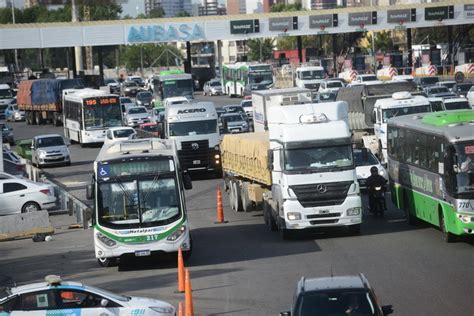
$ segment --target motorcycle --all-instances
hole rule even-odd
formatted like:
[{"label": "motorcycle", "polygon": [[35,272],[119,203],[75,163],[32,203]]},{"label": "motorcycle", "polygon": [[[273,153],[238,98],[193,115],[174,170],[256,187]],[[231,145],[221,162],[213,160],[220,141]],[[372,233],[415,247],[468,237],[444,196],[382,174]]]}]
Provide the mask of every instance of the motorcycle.
[{"label": "motorcycle", "polygon": [[373,200],[373,204],[371,209],[371,213],[382,216],[384,215],[385,207],[385,192],[384,187],[380,186],[378,186],[371,190],[371,196]]}]

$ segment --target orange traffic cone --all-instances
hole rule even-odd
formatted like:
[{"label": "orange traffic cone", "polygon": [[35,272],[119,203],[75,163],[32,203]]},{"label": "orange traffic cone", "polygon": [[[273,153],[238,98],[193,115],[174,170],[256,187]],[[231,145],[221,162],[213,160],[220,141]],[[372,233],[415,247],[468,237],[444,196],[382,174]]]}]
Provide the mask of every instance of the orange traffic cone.
[{"label": "orange traffic cone", "polygon": [[189,270],[187,268],[185,271],[185,315],[188,316],[194,316],[193,302],[192,299],[192,288],[190,278]]},{"label": "orange traffic cone", "polygon": [[179,302],[178,312],[178,316],[184,316],[183,303],[181,302]]},{"label": "orange traffic cone", "polygon": [[218,186],[217,189],[217,209],[216,207],[217,215],[217,221],[214,223],[217,224],[227,223],[228,222],[224,220],[224,215],[222,199],[222,194],[220,186]]},{"label": "orange traffic cone", "polygon": [[184,276],[185,270],[183,257],[181,248],[179,248],[178,253],[178,293],[182,293],[185,292],[185,283]]}]

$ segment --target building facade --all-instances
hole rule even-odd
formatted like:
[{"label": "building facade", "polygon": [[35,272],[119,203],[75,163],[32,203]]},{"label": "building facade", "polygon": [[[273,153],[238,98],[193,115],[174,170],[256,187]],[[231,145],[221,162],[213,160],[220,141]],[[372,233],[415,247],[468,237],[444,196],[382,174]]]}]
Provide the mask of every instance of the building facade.
[{"label": "building facade", "polygon": [[201,16],[216,15],[226,15],[227,13],[226,7],[220,4],[219,4],[217,0],[202,0],[202,4],[198,5],[198,10],[197,15]]},{"label": "building facade", "polygon": [[29,8],[33,7],[37,5],[44,5],[48,7],[48,9],[56,9],[64,7],[64,5],[69,1],[65,0],[25,0],[25,5],[24,3],[25,8]]},{"label": "building facade", "polygon": [[190,15],[194,14],[193,13],[192,5],[191,0],[145,0],[145,14],[148,15],[153,9],[157,7],[161,7],[164,11],[166,17],[174,17],[182,12],[186,12]]},{"label": "building facade", "polygon": [[246,0],[227,0],[226,3],[227,14],[230,15],[245,14],[246,12]]}]

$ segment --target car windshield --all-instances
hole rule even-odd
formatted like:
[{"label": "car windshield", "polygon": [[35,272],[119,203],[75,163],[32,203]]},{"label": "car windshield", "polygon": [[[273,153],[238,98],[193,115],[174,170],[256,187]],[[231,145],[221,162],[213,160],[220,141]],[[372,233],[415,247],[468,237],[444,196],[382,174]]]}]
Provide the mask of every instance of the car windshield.
[{"label": "car windshield", "polygon": [[114,138],[127,138],[131,135],[135,133],[136,132],[132,129],[121,129],[119,130],[114,130],[113,132]]},{"label": "car windshield", "polygon": [[352,149],[350,145],[337,145],[339,146],[323,147],[312,147],[302,148],[286,149],[284,153],[284,169],[288,171],[298,171],[323,172],[328,171],[331,169],[343,168],[353,166]]},{"label": "car windshield", "polygon": [[36,143],[38,148],[49,147],[57,146],[61,146],[65,145],[64,140],[62,137],[58,136],[53,136],[49,137],[42,137],[37,139]]},{"label": "car windshield", "polygon": [[108,105],[92,106],[84,107],[84,124],[86,130],[100,129],[112,127],[117,127],[122,125],[122,118],[121,107],[117,104],[113,105]]},{"label": "car windshield", "polygon": [[342,83],[338,81],[330,81],[332,82],[328,82],[327,85],[328,88],[337,88],[342,87]]},{"label": "car windshield", "polygon": [[127,97],[124,97],[120,98],[121,103],[133,103],[131,99]]},{"label": "car windshield", "polygon": [[421,105],[423,106],[418,106],[402,107],[398,108],[386,109],[382,111],[383,119],[383,123],[386,123],[388,119],[395,117],[412,114],[430,112],[431,110],[431,106],[429,105]]},{"label": "car windshield", "polygon": [[147,113],[147,112],[146,108],[140,107],[136,107],[128,109],[128,114],[140,114]]},{"label": "car windshield", "polygon": [[456,92],[468,92],[470,89],[472,85],[470,84],[460,84],[462,85],[457,85],[455,89]]},{"label": "car windshield", "polygon": [[139,179],[123,181],[118,180],[99,184],[98,198],[99,220],[101,225],[108,227],[118,227],[122,226],[131,227],[142,227],[164,225],[168,224],[176,220],[180,217],[181,213],[178,196],[177,185],[174,178],[161,178],[157,177],[146,179]]},{"label": "car windshield", "polygon": [[132,78],[130,79],[138,84],[140,84],[144,81],[140,78]]},{"label": "car windshield", "polygon": [[438,83],[450,89],[450,88],[454,88],[453,87],[455,83],[456,82],[442,82]]},{"label": "car windshield", "polygon": [[304,80],[319,79],[323,79],[324,75],[324,71],[322,70],[309,70],[305,71],[301,71],[300,76],[300,78]]},{"label": "car windshield", "polygon": [[0,104],[0,110],[4,110],[2,111],[6,110],[6,109],[8,106],[8,104]]},{"label": "car windshield", "polygon": [[169,124],[169,136],[183,136],[200,135],[216,133],[217,131],[217,120],[212,120],[195,121],[185,122],[178,122]]},{"label": "car windshield", "polygon": [[243,101],[241,104],[242,107],[252,107],[252,101],[250,100],[248,101]]},{"label": "car windshield", "polygon": [[113,83],[115,83],[118,82],[114,79],[105,79],[104,83],[105,81],[105,84]]},{"label": "car windshield", "polygon": [[221,85],[221,83],[219,82],[212,82],[211,81],[210,86],[215,87],[220,87]]},{"label": "car windshield", "polygon": [[354,161],[356,166],[366,166],[375,165],[379,164],[379,163],[377,159],[371,152],[365,150],[363,151],[354,151]]},{"label": "car windshield", "polygon": [[470,106],[468,101],[467,100],[465,101],[447,102],[446,101],[444,102],[446,110],[450,110],[465,109],[471,109],[471,106]]},{"label": "car windshield", "polygon": [[129,87],[138,87],[138,84],[137,83],[133,81],[128,81],[130,82],[126,82],[125,81],[124,86]]},{"label": "car windshield", "polygon": [[106,298],[111,298],[111,299],[123,302],[126,302],[130,300],[131,298],[127,296],[117,294],[110,292],[106,290],[101,289],[94,287],[85,285],[83,286],[86,291],[94,292],[95,293]]},{"label": "car windshield", "polygon": [[327,292],[307,292],[302,295],[296,307],[296,311],[297,315],[306,316],[344,316],[348,315],[367,316],[381,316],[380,310],[377,307],[376,301],[371,297],[369,292],[365,291],[347,290],[346,291],[338,290],[339,291]]},{"label": "car windshield", "polygon": [[332,93],[320,93],[319,96],[320,101],[335,101],[336,99],[336,94]]},{"label": "car windshield", "polygon": [[420,82],[424,85],[435,84],[439,82],[439,78],[437,77],[422,77],[420,80]]},{"label": "car windshield", "polygon": [[13,97],[12,92],[10,89],[0,89],[0,99],[6,99],[11,98]]},{"label": "car windshield", "polygon": [[364,76],[362,77],[361,77],[363,82],[371,81],[375,81],[378,80],[376,76]]},{"label": "car windshield", "polygon": [[152,99],[152,97],[153,97],[151,93],[147,92],[142,92],[138,94],[137,95],[137,99]]},{"label": "car windshield", "polygon": [[18,111],[18,107],[15,105],[16,106],[12,106],[11,109],[13,111]]},{"label": "car windshield", "polygon": [[224,108],[226,112],[231,113],[235,113],[239,112],[243,113],[244,111],[242,107],[240,106],[229,106]]},{"label": "car windshield", "polygon": [[227,122],[238,122],[245,121],[244,117],[240,114],[236,114],[234,115],[228,115],[222,116],[222,119]]},{"label": "car windshield", "polygon": [[159,130],[158,125],[146,125],[141,128],[144,130],[150,132],[157,132]]},{"label": "car windshield", "polygon": [[428,89],[428,93],[432,94],[437,93],[442,93],[449,92],[449,89],[447,87],[443,86],[438,86],[440,87],[433,87]]}]

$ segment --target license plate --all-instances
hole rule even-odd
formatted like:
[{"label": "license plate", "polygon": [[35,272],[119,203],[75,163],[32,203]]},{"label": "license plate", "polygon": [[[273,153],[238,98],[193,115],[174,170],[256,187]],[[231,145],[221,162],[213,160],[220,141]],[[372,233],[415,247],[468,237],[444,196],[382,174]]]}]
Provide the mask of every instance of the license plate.
[{"label": "license plate", "polygon": [[193,164],[196,165],[201,163],[201,161],[199,160],[193,160]]},{"label": "license plate", "polygon": [[319,214],[329,214],[330,211],[328,210],[319,210]]},{"label": "license plate", "polygon": [[137,257],[146,256],[150,256],[151,253],[150,250],[142,250],[138,251],[135,251],[135,256]]}]

